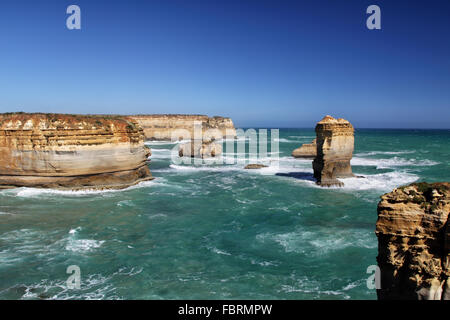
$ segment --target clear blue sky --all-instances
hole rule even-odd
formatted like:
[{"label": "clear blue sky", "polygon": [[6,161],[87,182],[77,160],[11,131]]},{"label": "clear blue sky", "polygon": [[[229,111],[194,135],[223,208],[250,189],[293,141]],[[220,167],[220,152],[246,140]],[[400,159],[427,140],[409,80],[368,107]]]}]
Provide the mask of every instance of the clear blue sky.
[{"label": "clear blue sky", "polygon": [[[0,112],[21,111],[34,112],[95,113],[188,113],[231,116],[238,126],[297,127],[311,127],[326,114],[347,118],[357,127],[450,128],[450,0],[395,1],[335,0],[286,1],[242,0],[151,0],[145,1],[53,0],[2,0],[0,7]],[[71,4],[79,4],[82,14],[82,30],[69,31],[66,27],[66,7]],[[366,7],[374,3],[381,7],[382,30],[369,31],[366,27]]]}]

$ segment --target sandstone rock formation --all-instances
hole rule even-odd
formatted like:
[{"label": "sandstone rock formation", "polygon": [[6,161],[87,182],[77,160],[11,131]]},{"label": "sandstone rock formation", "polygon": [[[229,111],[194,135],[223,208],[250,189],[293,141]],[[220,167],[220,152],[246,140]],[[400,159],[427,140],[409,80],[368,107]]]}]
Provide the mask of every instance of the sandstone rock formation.
[{"label": "sandstone rock formation", "polygon": [[259,169],[263,168],[268,167],[267,165],[259,164],[249,164],[243,168],[246,169]]},{"label": "sandstone rock formation", "polygon": [[150,154],[150,150],[144,146],[144,137],[142,129],[135,123],[125,117],[105,116],[92,116],[53,114],[37,114],[16,113],[12,114],[0,114],[0,187],[5,188],[26,186],[33,187],[66,188],[71,189],[94,188],[123,188],[137,183],[141,181],[152,179],[147,163],[147,159]]},{"label": "sandstone rock formation", "polygon": [[[134,115],[130,117],[133,119],[143,128],[146,140],[163,140],[170,141],[174,138],[180,140],[202,139],[206,141],[216,140],[224,138],[233,138],[237,135],[232,120],[229,118],[215,116],[211,118],[204,115]],[[196,138],[194,131],[194,123],[198,123],[201,130],[202,136]]]},{"label": "sandstone rock formation", "polygon": [[376,232],[378,239],[378,255],[377,259],[381,274],[381,288],[377,290],[378,299],[405,299],[450,300],[450,227],[449,223],[450,203],[450,183],[416,183],[408,186],[395,189],[391,192],[382,196],[378,206],[378,220],[376,226]]},{"label": "sandstone rock formation", "polygon": [[193,141],[181,144],[180,143],[179,150],[179,156],[181,157],[185,156],[186,157],[207,158],[219,156],[222,152],[222,145],[214,142],[214,141],[203,142],[200,140],[198,141]]},{"label": "sandstone rock formation", "polygon": [[317,155],[313,162],[314,176],[320,186],[341,186],[344,184],[336,178],[353,177],[350,161],[354,150],[354,128],[347,120],[341,119],[336,119],[330,116],[326,116],[316,125]]},{"label": "sandstone rock formation", "polygon": [[293,149],[292,155],[293,157],[298,158],[309,159],[313,159],[315,158],[317,154],[317,150],[316,139],[314,139],[311,143],[308,144],[304,144],[300,147],[294,150]]}]

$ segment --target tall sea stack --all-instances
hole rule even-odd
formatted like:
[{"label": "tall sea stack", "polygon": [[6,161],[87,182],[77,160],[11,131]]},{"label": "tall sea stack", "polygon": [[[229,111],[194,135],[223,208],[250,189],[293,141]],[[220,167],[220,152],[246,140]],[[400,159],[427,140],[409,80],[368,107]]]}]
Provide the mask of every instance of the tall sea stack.
[{"label": "tall sea stack", "polygon": [[354,148],[354,129],[350,122],[344,119],[336,119],[328,115],[317,123],[315,130],[316,134],[317,154],[313,162],[314,176],[320,186],[343,186],[343,183],[336,178],[354,177],[350,163]]},{"label": "tall sea stack", "polygon": [[381,275],[381,287],[377,291],[378,298],[384,300],[388,299],[441,300],[450,300],[450,227],[449,223],[450,203],[450,183],[416,183],[408,186],[395,189],[391,192],[382,196],[378,206],[378,220],[376,226],[376,234],[378,238],[378,255],[377,260]]},{"label": "tall sea stack", "polygon": [[125,117],[105,116],[94,116],[55,114],[36,114],[15,113],[11,114],[0,114],[0,188],[27,187],[61,188],[74,189],[93,188],[97,189],[124,188],[139,182],[152,179],[147,163],[150,150],[144,144],[144,135],[142,129],[130,119]]}]

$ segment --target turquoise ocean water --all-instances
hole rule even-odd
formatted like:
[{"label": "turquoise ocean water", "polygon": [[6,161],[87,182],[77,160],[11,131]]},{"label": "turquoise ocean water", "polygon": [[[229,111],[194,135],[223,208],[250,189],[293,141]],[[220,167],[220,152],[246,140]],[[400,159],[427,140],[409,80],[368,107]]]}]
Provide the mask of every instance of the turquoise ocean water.
[{"label": "turquoise ocean water", "polygon": [[[289,157],[293,149],[312,140],[315,136],[313,129],[281,129],[279,137],[280,162],[279,169],[243,170],[243,164],[218,165],[208,164],[199,166],[171,164],[169,151],[176,145],[149,142],[153,151],[150,167],[156,179],[125,190],[98,192],[91,191],[73,192],[24,188],[0,191],[0,299],[376,299],[375,291],[367,288],[367,267],[376,264],[377,240],[374,232],[379,196],[398,186],[417,181],[450,181],[450,130],[355,130],[355,152],[352,162],[353,172],[366,177],[345,179],[345,188],[321,189],[312,182],[311,160],[299,160]],[[81,289],[68,289],[66,268],[75,264],[81,268]],[[236,154],[225,150],[225,157],[232,157]]]}]

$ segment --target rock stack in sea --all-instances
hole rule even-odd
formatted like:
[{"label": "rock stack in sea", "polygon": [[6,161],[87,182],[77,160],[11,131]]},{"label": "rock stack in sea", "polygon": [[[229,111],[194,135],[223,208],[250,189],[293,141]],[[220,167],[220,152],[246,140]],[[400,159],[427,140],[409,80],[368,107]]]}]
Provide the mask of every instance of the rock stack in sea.
[{"label": "rock stack in sea", "polygon": [[354,177],[350,163],[353,154],[354,146],[354,129],[350,122],[344,119],[336,119],[328,115],[318,122],[315,129],[316,133],[317,154],[313,162],[314,177],[319,185],[324,186],[341,186],[344,184],[338,178]]},{"label": "rock stack in sea", "polygon": [[298,158],[309,159],[313,159],[315,158],[317,154],[317,150],[316,139],[314,139],[311,143],[308,144],[304,144],[300,147],[294,150],[293,149],[292,155],[293,157]]},{"label": "rock stack in sea", "polygon": [[216,157],[222,153],[222,145],[214,142],[214,140],[207,141],[197,140],[192,140],[191,142],[187,142],[179,145],[179,156],[182,157],[208,158],[212,157]]},{"label": "rock stack in sea", "polygon": [[144,145],[144,135],[142,129],[133,121],[125,117],[111,116],[90,116],[80,115],[12,113],[10,114],[0,114],[0,188],[23,187],[35,187],[76,189],[93,188],[97,189],[124,188],[142,181],[153,179],[147,164],[150,149]]},{"label": "rock stack in sea", "polygon": [[401,299],[450,300],[450,227],[449,223],[450,203],[450,183],[415,183],[408,186],[398,188],[389,193],[382,196],[378,206],[378,220],[376,226],[376,232],[378,239],[378,254],[377,261],[380,268],[381,278],[381,288],[377,289],[378,299]]},{"label": "rock stack in sea", "polygon": [[230,118],[216,116],[210,117],[203,115],[133,115],[132,118],[143,128],[146,140],[159,140],[163,141],[186,140],[190,141],[179,145],[179,155],[183,156],[204,158],[217,156],[222,153],[222,145],[215,141],[222,139],[234,139],[236,135],[236,130],[232,121]]}]

